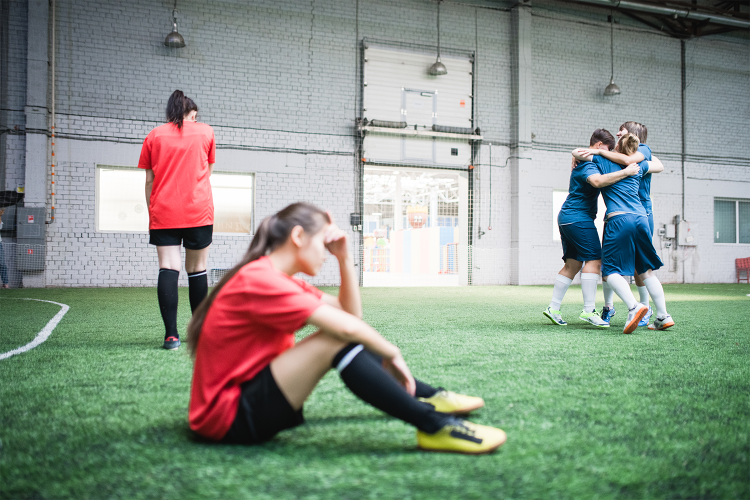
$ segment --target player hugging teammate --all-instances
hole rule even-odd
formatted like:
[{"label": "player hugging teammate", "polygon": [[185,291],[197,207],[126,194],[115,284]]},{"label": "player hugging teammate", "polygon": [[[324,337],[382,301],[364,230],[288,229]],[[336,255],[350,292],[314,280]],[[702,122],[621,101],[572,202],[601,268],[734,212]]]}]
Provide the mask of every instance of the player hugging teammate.
[{"label": "player hugging teammate", "polygon": [[[662,263],[652,243],[654,226],[650,193],[651,174],[663,171],[663,165],[654,157],[646,144],[647,130],[644,125],[634,122],[627,122],[620,127],[617,135],[619,140],[613,151],[614,138],[606,130],[597,129],[591,139],[589,149],[575,149],[572,154],[580,164],[574,167],[571,174],[569,195],[558,216],[565,264],[557,277],[552,301],[544,313],[554,324],[566,325],[561,315],[560,304],[575,274],[583,267],[582,282],[584,309],[579,318],[598,327],[606,328],[614,315],[613,296],[615,292],[630,309],[623,333],[632,333],[636,328],[647,324],[652,312],[648,304],[650,293],[656,307],[657,316],[649,329],[663,330],[675,324],[667,311],[662,285],[653,272],[661,267]],[[600,191],[607,207],[603,244],[600,248],[594,223]],[[600,319],[594,309],[598,270],[600,265],[604,282],[605,305]],[[641,301],[636,301],[624,276],[635,276]]]}]

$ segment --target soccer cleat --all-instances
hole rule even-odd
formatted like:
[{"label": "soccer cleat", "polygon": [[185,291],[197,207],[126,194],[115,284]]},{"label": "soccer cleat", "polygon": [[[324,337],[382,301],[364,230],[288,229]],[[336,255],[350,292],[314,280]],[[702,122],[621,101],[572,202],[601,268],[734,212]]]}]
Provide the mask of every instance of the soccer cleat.
[{"label": "soccer cleat", "polygon": [[605,306],[602,310],[601,319],[609,324],[612,317],[614,317],[616,313],[614,306],[610,308],[610,307]]},{"label": "soccer cleat", "polygon": [[477,455],[491,453],[502,445],[506,440],[506,433],[500,429],[476,424],[454,417],[450,422],[433,435],[417,430],[417,441],[419,449],[427,451],[460,453]]},{"label": "soccer cleat", "polygon": [[638,327],[648,326],[649,322],[650,319],[653,313],[652,308],[648,305],[648,310],[646,314],[640,322],[639,321]]},{"label": "soccer cleat", "polygon": [[595,310],[589,313],[582,311],[579,317],[581,320],[589,323],[599,328],[609,328],[610,326],[609,322],[603,320]]},{"label": "soccer cleat", "polygon": [[170,336],[165,339],[163,346],[164,349],[171,350],[175,350],[179,348],[181,344],[179,337],[171,336]]},{"label": "soccer cleat", "polygon": [[665,330],[675,325],[674,321],[670,315],[668,315],[662,319],[656,318],[652,324],[648,326],[648,330]]},{"label": "soccer cleat", "polygon": [[451,414],[465,414],[483,407],[486,404],[482,398],[463,395],[451,391],[441,390],[429,398],[417,398],[421,401],[431,405],[439,412]]},{"label": "soccer cleat", "polygon": [[549,306],[543,313],[547,318],[551,320],[554,324],[559,325],[567,325],[567,323],[563,320],[561,316],[561,312],[556,310],[552,310]]},{"label": "soccer cleat", "polygon": [[623,332],[625,334],[629,334],[633,332],[637,328],[638,324],[643,317],[648,311],[647,307],[640,303],[636,303],[636,306],[632,309],[629,310],[628,317]]}]

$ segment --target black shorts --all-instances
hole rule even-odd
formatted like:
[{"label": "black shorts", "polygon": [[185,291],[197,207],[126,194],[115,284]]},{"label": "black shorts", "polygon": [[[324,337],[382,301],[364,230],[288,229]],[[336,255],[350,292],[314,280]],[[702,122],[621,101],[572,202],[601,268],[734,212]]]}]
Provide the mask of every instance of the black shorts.
[{"label": "black shorts", "polygon": [[241,394],[235,418],[230,429],[221,441],[225,443],[248,444],[255,444],[267,441],[283,430],[295,427],[305,423],[302,410],[294,410],[276,384],[268,365],[252,379],[241,385]]},{"label": "black shorts", "polygon": [[212,243],[213,224],[199,227],[167,229],[153,229],[149,231],[150,235],[150,239],[149,244],[157,246],[178,246],[182,243],[186,249],[199,250],[206,248]]}]

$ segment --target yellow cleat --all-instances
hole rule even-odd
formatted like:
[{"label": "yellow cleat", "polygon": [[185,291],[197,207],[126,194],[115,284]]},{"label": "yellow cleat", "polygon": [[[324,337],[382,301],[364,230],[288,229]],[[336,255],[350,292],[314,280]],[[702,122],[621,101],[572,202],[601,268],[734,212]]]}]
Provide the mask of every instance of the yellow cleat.
[{"label": "yellow cleat", "polygon": [[454,419],[434,434],[428,434],[417,430],[417,440],[419,449],[427,451],[460,453],[467,454],[489,454],[506,442],[506,433],[500,429],[476,424],[460,419]]},{"label": "yellow cleat", "polygon": [[421,401],[431,405],[439,412],[451,414],[465,414],[483,407],[485,403],[483,399],[479,397],[468,396],[444,390],[440,390],[434,395],[428,398],[417,398]]}]

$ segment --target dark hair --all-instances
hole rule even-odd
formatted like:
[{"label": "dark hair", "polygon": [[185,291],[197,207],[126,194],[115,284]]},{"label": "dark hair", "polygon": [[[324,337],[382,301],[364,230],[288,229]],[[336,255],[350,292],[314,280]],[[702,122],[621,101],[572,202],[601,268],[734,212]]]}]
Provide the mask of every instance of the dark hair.
[{"label": "dark hair", "polygon": [[637,122],[632,121],[628,121],[623,123],[618,130],[625,129],[630,133],[636,135],[641,143],[646,144],[647,140],[647,127],[644,125]]},{"label": "dark hair", "polygon": [[610,150],[614,149],[616,142],[614,136],[610,132],[605,129],[596,129],[592,135],[590,139],[590,146],[592,146],[599,142],[601,142],[607,146]]},{"label": "dark hair", "polygon": [[185,96],[181,90],[175,90],[170,97],[167,104],[166,113],[167,121],[176,124],[179,130],[182,128],[184,116],[191,111],[198,111],[198,107],[193,100]]},{"label": "dark hair", "polygon": [[264,219],[257,230],[246,253],[240,262],[227,272],[208,296],[195,311],[188,326],[188,344],[191,355],[195,355],[200,335],[206,315],[213,302],[225,284],[245,265],[271,253],[285,243],[289,237],[294,227],[301,226],[306,233],[315,234],[326,224],[331,222],[330,218],[327,213],[314,205],[302,202],[289,205],[276,214]]}]

